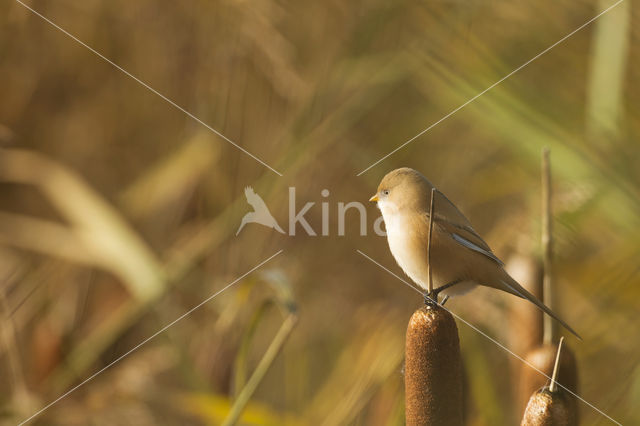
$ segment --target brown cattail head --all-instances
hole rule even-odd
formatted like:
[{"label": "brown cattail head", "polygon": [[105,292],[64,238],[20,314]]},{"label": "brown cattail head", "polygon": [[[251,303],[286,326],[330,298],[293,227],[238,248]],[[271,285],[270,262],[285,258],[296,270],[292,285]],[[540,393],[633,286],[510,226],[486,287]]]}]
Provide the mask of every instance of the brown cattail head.
[{"label": "brown cattail head", "polygon": [[546,386],[533,394],[529,401],[522,421],[521,426],[573,426],[577,425],[577,419],[575,413],[575,405],[572,401],[572,397],[565,391],[561,388],[557,388],[555,392],[551,392]]},{"label": "brown cattail head", "polygon": [[440,306],[434,305],[421,307],[412,315],[407,330],[406,341],[405,389],[406,411],[406,422],[407,426],[422,425],[463,425],[462,366],[457,328],[455,321],[451,314]]},{"label": "brown cattail head", "polygon": [[577,425],[577,408],[574,397],[569,394],[566,390],[559,386],[557,381],[559,376],[562,346],[564,338],[561,338],[558,344],[557,351],[554,358],[553,372],[549,386],[545,386],[533,394],[528,403],[521,425],[524,426],[572,426]]},{"label": "brown cattail head", "polygon": [[[559,371],[557,382],[575,393],[578,393],[578,381],[577,366],[575,356],[568,346],[564,344],[560,355],[559,364]],[[527,365],[523,363],[520,378],[519,395],[519,406],[524,407],[527,402],[530,395],[536,390],[548,383],[549,379],[539,372]],[[525,358],[527,362],[550,377],[552,374],[555,360],[558,348],[558,344],[543,345],[529,352]],[[577,402],[573,396],[567,393],[567,397],[577,406]]]}]

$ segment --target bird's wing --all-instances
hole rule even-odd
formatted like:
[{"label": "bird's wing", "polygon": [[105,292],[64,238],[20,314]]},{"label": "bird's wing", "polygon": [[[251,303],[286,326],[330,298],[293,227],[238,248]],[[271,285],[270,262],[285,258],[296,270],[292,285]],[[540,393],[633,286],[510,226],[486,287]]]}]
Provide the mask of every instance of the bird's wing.
[{"label": "bird's wing", "polygon": [[[434,226],[437,224],[441,229],[452,237],[454,241],[463,246],[487,257],[496,262],[498,265],[503,266],[503,262],[493,253],[488,245],[475,231],[472,227],[470,222],[450,200],[445,195],[436,190],[437,195],[434,201]],[[492,283],[482,283],[482,284],[501,289],[520,297],[528,300],[537,306],[546,313],[558,321],[568,330],[579,338],[582,339],[573,329],[556,314],[533,295],[519,284],[505,272],[505,279],[499,281],[501,285],[495,285]]]},{"label": "bird's wing", "polygon": [[[470,249],[480,253],[488,257],[497,263],[501,266],[505,265],[490,249],[481,247],[474,243],[468,239],[462,236],[457,233],[453,233],[452,236],[455,241]],[[479,241],[483,241],[481,238]],[[473,235],[478,235],[474,233]]]},{"label": "bird's wing", "polygon": [[470,227],[462,227],[445,220],[441,220],[436,215],[436,224],[447,234],[451,236],[454,241],[468,249],[472,250],[489,258],[501,266],[505,264],[493,253],[485,241]]},{"label": "bird's wing", "polygon": [[459,227],[472,229],[471,223],[457,207],[440,191],[436,190],[434,202],[435,218],[436,220],[443,219]]},{"label": "bird's wing", "polygon": [[445,195],[436,190],[437,197],[434,201],[434,208],[435,212],[434,216],[435,222],[459,244],[467,248],[477,252],[491,259],[502,266],[503,262],[492,252],[489,246],[472,227],[470,222],[450,200]]}]

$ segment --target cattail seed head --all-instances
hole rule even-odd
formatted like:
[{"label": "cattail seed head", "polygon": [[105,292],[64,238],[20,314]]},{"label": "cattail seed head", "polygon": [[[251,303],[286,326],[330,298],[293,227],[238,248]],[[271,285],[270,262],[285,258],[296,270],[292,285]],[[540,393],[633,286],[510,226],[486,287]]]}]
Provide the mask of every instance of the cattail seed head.
[{"label": "cattail seed head", "polygon": [[406,340],[405,387],[406,409],[406,422],[407,426],[426,425],[463,425],[462,365],[457,328],[453,316],[439,305],[421,307],[412,315],[407,329]]},{"label": "cattail seed head", "polygon": [[521,426],[574,426],[578,425],[575,413],[575,405],[572,401],[572,397],[565,391],[559,388],[554,392],[551,392],[548,387],[545,386],[532,395],[525,411]]},{"label": "cattail seed head", "polygon": [[[556,344],[543,345],[529,352],[525,358],[528,363],[536,368],[535,370],[528,365],[522,365],[519,389],[520,410],[526,406],[528,399],[535,390],[540,388],[547,384],[548,378],[538,372],[541,371],[548,376],[551,376],[558,347]],[[557,380],[559,384],[567,388],[574,393],[578,393],[578,376],[576,359],[573,353],[567,345],[563,345],[559,361],[559,372]],[[567,397],[577,406],[576,398],[567,393]]]},{"label": "cattail seed head", "polygon": [[564,338],[560,338],[554,360],[553,369],[550,384],[535,392],[530,398],[524,414],[521,426],[575,426],[578,424],[577,415],[577,407],[574,399],[562,386],[558,386],[558,379],[560,368],[560,363]]}]

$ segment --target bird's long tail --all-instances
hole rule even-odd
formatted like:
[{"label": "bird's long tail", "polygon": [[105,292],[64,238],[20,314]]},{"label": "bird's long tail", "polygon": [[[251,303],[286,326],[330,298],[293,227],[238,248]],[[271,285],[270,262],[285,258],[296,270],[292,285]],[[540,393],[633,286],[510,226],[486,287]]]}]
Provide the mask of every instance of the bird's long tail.
[{"label": "bird's long tail", "polygon": [[556,320],[569,331],[581,340],[582,340],[581,336],[571,327],[548,307],[532,294],[524,288],[512,278],[507,275],[507,277],[501,281],[504,285],[504,289],[508,292],[531,302],[547,314]]}]

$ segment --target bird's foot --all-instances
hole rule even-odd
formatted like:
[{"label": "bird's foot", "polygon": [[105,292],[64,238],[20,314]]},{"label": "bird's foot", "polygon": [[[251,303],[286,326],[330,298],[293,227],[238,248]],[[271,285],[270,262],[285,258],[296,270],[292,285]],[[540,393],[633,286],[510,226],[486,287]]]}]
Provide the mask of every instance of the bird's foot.
[{"label": "bird's foot", "polygon": [[[435,289],[430,292],[425,292],[424,297],[425,305],[428,307],[434,307],[438,305],[438,296],[440,292],[453,286],[463,281],[461,280],[455,280]],[[443,306],[449,298],[449,296],[445,296],[440,305]]]},{"label": "bird's foot", "polygon": [[432,292],[426,292],[423,294],[425,306],[429,308],[433,308],[437,307],[438,303],[438,295],[439,291],[435,290],[430,291]]}]

